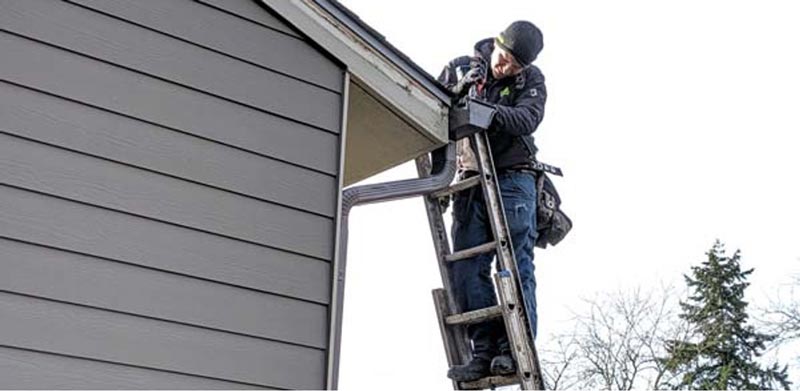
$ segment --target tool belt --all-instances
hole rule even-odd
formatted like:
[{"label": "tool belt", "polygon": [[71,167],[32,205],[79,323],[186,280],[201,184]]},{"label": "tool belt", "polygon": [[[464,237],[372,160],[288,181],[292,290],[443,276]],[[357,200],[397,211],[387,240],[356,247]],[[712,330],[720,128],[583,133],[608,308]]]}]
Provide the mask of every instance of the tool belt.
[{"label": "tool belt", "polygon": [[[562,170],[558,167],[547,164],[542,162],[534,161],[534,162],[516,165],[509,167],[504,170],[509,171],[523,171],[542,172],[552,174],[552,175],[563,176]],[[501,168],[500,172],[504,171]]]},{"label": "tool belt", "polygon": [[[537,206],[536,210],[537,230],[537,238],[534,245],[540,248],[547,248],[548,245],[553,246],[557,244],[568,234],[572,227],[572,220],[560,209],[561,199],[555,187],[547,174],[563,176],[560,168],[540,162],[533,162],[502,168],[496,170],[498,175],[510,172],[528,172],[534,175],[536,179]],[[459,181],[478,175],[478,171],[467,170],[459,174]],[[472,192],[470,192],[468,204],[472,199]]]},{"label": "tool belt", "polygon": [[[529,172],[535,175],[541,173],[547,173],[558,176],[563,176],[562,170],[558,167],[544,163],[535,161],[533,162],[514,165],[513,166],[496,169],[497,174],[500,175],[507,172]],[[459,180],[464,180],[477,175],[479,172],[472,170],[464,170],[459,175]]]}]

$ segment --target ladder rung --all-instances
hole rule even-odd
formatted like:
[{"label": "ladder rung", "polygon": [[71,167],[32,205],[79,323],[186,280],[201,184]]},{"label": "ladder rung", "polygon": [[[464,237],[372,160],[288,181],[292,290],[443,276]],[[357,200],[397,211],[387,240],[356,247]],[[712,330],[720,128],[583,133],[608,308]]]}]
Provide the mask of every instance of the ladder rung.
[{"label": "ladder rung", "polygon": [[440,198],[451,195],[475,186],[479,184],[481,179],[479,175],[477,175],[458,182],[451,186],[440,191],[434,193],[431,195],[435,198]]},{"label": "ladder rung", "polygon": [[508,375],[506,376],[492,376],[469,382],[461,382],[460,385],[462,390],[474,390],[495,389],[495,387],[512,385],[521,383],[516,375]]},{"label": "ladder rung", "polygon": [[499,306],[493,306],[481,309],[448,316],[445,318],[445,322],[449,325],[469,324],[476,323],[493,318],[502,316],[502,308]]},{"label": "ladder rung", "polygon": [[451,262],[473,257],[477,255],[489,252],[495,250],[496,246],[496,241],[492,241],[478,246],[455,252],[451,254],[445,256],[445,261]]}]

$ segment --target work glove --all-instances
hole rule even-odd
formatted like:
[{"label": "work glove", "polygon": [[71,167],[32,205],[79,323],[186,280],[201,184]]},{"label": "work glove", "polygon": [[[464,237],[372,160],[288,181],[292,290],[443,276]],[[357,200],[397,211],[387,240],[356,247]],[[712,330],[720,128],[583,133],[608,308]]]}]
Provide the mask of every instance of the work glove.
[{"label": "work glove", "polygon": [[[450,88],[451,91],[459,98],[460,98],[467,94],[472,86],[481,84],[485,79],[487,70],[485,62],[479,58],[475,58],[470,61],[469,69],[459,79],[457,83]],[[461,73],[459,68],[457,73]]]}]

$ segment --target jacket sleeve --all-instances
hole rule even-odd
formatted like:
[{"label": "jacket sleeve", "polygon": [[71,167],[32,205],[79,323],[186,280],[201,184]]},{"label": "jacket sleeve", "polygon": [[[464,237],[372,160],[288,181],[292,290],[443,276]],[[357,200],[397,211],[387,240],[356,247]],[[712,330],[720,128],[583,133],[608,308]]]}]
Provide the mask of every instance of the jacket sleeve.
[{"label": "jacket sleeve", "polygon": [[524,135],[529,135],[534,132],[543,118],[545,105],[547,94],[543,76],[538,71],[534,71],[529,75],[523,88],[517,92],[518,95],[511,106],[501,105],[499,104],[495,105],[496,113],[493,119],[492,125],[495,131],[517,136]]}]

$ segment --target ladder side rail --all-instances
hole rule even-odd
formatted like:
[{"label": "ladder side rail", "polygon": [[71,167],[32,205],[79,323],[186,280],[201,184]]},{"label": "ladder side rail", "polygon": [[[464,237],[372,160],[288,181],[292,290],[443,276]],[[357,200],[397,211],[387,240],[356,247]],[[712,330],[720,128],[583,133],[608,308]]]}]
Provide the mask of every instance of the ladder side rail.
[{"label": "ladder side rail", "polygon": [[482,186],[485,204],[496,245],[497,260],[501,269],[510,271],[517,282],[516,287],[520,292],[521,298],[521,284],[519,284],[517,268],[506,217],[498,182],[486,133],[482,132],[471,136],[471,143],[475,144],[477,162],[483,186]]},{"label": "ladder side rail", "polygon": [[504,317],[507,333],[512,349],[512,353],[517,362],[518,372],[522,389],[534,389],[541,388],[536,380],[541,378],[539,373],[534,374],[534,369],[538,367],[534,353],[533,335],[531,335],[525,300],[519,276],[499,187],[486,132],[482,132],[469,137],[475,148],[479,171],[482,178],[485,204],[497,246],[497,261],[503,273],[508,273],[505,277],[497,276],[497,290],[504,308]]},{"label": "ladder side rail", "polygon": [[503,271],[494,275],[495,283],[498,289],[500,305],[508,310],[503,312],[512,316],[505,316],[505,328],[515,355],[521,388],[527,390],[537,390],[544,389],[544,385],[535,346],[529,332],[530,327],[520,302],[514,302],[515,292],[513,279],[510,272]]},{"label": "ladder side rail", "polygon": [[[450,294],[452,290],[449,269],[445,259],[451,252],[448,236],[438,198],[427,195],[423,198],[437,258],[437,262],[442,280],[442,285],[444,289],[448,315],[460,313],[461,310]],[[445,348],[449,366],[457,365],[465,363],[471,358],[471,352],[465,326],[446,326],[450,328],[450,334],[443,330],[443,337],[446,344]],[[425,154],[415,160],[417,171],[420,177],[429,175],[431,164],[429,156]],[[440,322],[444,320],[444,314],[438,314]],[[443,309],[438,304],[437,310]]]},{"label": "ladder side rail", "polygon": [[[468,341],[464,332],[459,333],[458,330],[465,330],[465,327],[460,327],[454,328],[446,323],[446,318],[453,313],[450,308],[448,302],[448,294],[443,288],[433,289],[432,294],[434,303],[440,332],[445,350],[448,366],[457,365],[468,361],[468,352],[464,350]],[[453,390],[461,389],[458,381],[452,380]]]}]

